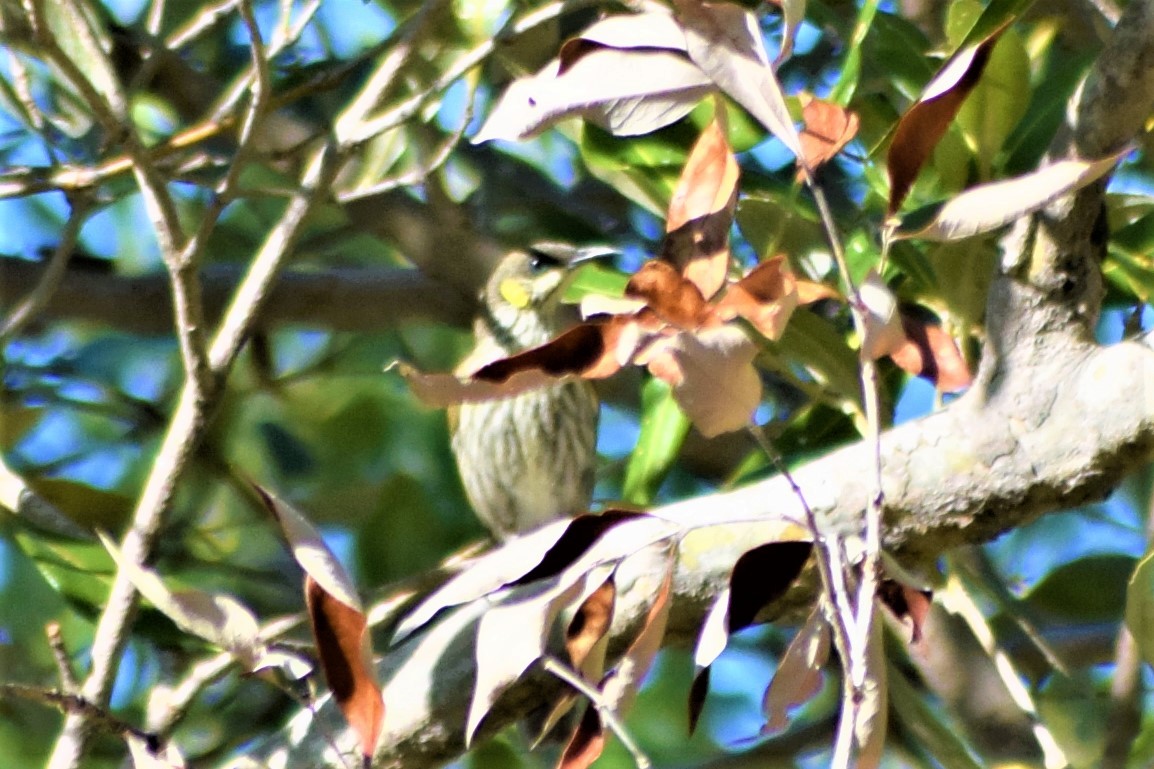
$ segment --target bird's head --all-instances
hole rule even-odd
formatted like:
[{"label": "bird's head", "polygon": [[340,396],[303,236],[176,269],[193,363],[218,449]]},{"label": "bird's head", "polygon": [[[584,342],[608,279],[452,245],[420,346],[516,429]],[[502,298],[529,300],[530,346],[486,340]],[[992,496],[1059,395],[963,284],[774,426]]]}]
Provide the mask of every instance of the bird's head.
[{"label": "bird's head", "polygon": [[500,260],[482,292],[483,315],[481,321],[483,330],[496,337],[504,348],[513,351],[544,343],[566,325],[564,315],[561,311],[560,299],[575,273],[574,267],[586,261],[616,253],[605,247],[577,247],[563,243],[542,242],[523,250],[512,251]]}]

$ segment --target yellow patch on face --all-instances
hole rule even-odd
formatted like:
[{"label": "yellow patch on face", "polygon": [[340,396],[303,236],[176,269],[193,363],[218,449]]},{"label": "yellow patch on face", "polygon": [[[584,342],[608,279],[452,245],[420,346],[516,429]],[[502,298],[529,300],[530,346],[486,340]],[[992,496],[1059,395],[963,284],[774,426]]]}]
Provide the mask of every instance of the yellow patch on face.
[{"label": "yellow patch on face", "polygon": [[530,294],[523,282],[513,278],[507,278],[502,280],[499,286],[499,291],[502,297],[510,304],[518,309],[524,309],[530,304],[531,298]]}]

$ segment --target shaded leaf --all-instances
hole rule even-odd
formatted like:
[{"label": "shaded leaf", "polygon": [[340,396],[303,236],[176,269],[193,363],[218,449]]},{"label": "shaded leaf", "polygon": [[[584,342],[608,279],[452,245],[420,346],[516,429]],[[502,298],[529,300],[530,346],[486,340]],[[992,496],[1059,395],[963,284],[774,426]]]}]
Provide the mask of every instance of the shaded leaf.
[{"label": "shaded leaf", "polygon": [[796,156],[801,156],[800,140],[787,106],[780,84],[768,61],[758,22],[754,15],[740,6],[728,3],[707,3],[696,0],[679,0],[674,4],[684,28],[688,55],[721,89],[747,110],[785,145]]},{"label": "shaded leaf", "polygon": [[666,225],[667,236],[662,248],[662,256],[673,264],[681,274],[698,288],[705,299],[711,298],[725,283],[729,262],[728,236],[735,210],[739,167],[721,127],[716,119],[708,125],[694,145],[683,169],[669,206]]},{"label": "shaded leaf", "polygon": [[482,720],[500,695],[519,679],[530,666],[541,657],[554,621],[561,610],[580,595],[586,584],[593,580],[594,590],[606,577],[589,574],[585,580],[560,578],[527,586],[518,591],[515,598],[489,609],[480,620],[474,650],[477,670],[472,697],[465,724],[465,743],[470,745]]},{"label": "shaded leaf", "polygon": [[1126,594],[1125,623],[1133,637],[1143,659],[1149,664],[1154,664],[1154,552],[1144,556],[1138,563],[1129,581]]},{"label": "shaded leaf", "polygon": [[711,437],[747,426],[760,402],[762,390],[760,379],[752,364],[757,349],[741,329],[729,325],[696,333],[680,332],[652,346],[638,362],[646,364],[651,372],[671,385],[677,402],[703,436]]},{"label": "shaded leaf", "polygon": [[97,532],[100,539],[117,564],[119,571],[127,576],[137,590],[161,612],[183,630],[235,655],[247,671],[256,669],[264,651],[264,645],[260,638],[260,629],[256,616],[246,607],[231,596],[208,593],[197,589],[171,590],[155,571],[141,566],[126,558],[113,541],[104,532]]},{"label": "shaded leaf", "polygon": [[630,455],[622,484],[622,498],[629,503],[644,505],[651,502],[664,478],[672,466],[688,433],[690,422],[677,404],[668,383],[656,378],[649,378],[642,387],[641,399],[640,432],[633,450]]},{"label": "shaded leaf", "polygon": [[952,336],[945,332],[940,325],[931,323],[909,314],[901,313],[902,327],[906,338],[904,343],[889,354],[892,360],[901,368],[911,374],[923,377],[934,383],[938,390],[944,392],[955,392],[966,388],[972,383],[972,375],[968,365]]},{"label": "shaded leaf", "polygon": [[761,733],[767,734],[779,731],[789,725],[789,710],[806,702],[820,691],[822,683],[821,669],[828,659],[831,645],[829,626],[816,607],[794,637],[780,660],[772,681],[764,694],[762,706],[766,721]]},{"label": "shaded leaf", "polygon": [[[803,125],[800,135],[802,155],[811,169],[815,169],[832,159],[838,152],[856,136],[861,121],[857,114],[835,103],[811,97],[805,104],[802,111]],[[799,179],[804,173],[799,169]]]},{"label": "shaded leaf", "polygon": [[957,725],[944,721],[940,708],[931,707],[924,693],[915,688],[898,666],[889,662],[887,673],[889,701],[903,731],[907,731],[918,744],[924,746],[939,764],[945,769],[983,769],[985,764],[975,759],[975,754],[966,744],[961,736],[962,732]]},{"label": "shaded leaf", "polygon": [[878,597],[898,619],[904,622],[907,618],[911,620],[912,628],[911,643],[918,644],[923,637],[923,627],[932,606],[932,591],[911,586],[895,580],[888,579],[880,583]]},{"label": "shaded leaf", "polygon": [[975,186],[946,201],[919,209],[901,218],[893,238],[918,238],[935,241],[950,241],[959,240],[995,230],[1043,207],[1059,197],[1088,185],[1108,173],[1122,156],[1129,152],[1128,148],[1119,153],[1096,160],[1063,160],[1043,167],[1031,173],[1011,179]]},{"label": "shaded leaf", "polygon": [[133,769],[184,769],[187,765],[183,756],[177,747],[171,742],[164,744],[163,748],[156,749],[138,735],[126,731],[124,738],[131,756]]},{"label": "shaded leaf", "polygon": [[364,614],[327,591],[312,575],[308,574],[305,579],[306,604],[322,669],[334,700],[350,726],[360,738],[362,753],[367,757],[372,755],[380,733],[384,712],[384,704],[372,662],[371,643]]},{"label": "shaded leaf", "polygon": [[899,209],[926,160],[945,132],[966,98],[977,83],[997,39],[996,31],[985,39],[968,46],[957,52],[926,87],[918,100],[899,120],[887,156],[887,163],[890,179],[889,213],[893,214]]}]

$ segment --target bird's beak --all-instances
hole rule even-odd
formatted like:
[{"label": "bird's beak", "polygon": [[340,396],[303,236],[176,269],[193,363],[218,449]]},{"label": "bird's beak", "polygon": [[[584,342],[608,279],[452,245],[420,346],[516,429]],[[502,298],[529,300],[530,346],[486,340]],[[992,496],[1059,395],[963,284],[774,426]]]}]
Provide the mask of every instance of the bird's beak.
[{"label": "bird's beak", "polygon": [[568,261],[568,266],[571,270],[584,263],[612,257],[621,253],[620,251],[611,247],[602,245],[592,245],[575,248],[573,255]]}]

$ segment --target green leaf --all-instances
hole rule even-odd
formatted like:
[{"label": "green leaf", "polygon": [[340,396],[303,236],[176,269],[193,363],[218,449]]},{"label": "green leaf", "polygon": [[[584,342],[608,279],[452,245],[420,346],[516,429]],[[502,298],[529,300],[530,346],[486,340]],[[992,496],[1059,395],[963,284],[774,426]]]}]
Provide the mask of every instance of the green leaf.
[{"label": "green leaf", "polygon": [[789,361],[803,364],[827,390],[832,393],[842,408],[861,412],[860,387],[857,353],[848,346],[844,338],[827,319],[808,311],[798,311],[793,314],[780,340],[775,344],[782,357],[774,361],[781,368],[789,370]]},{"label": "green leaf", "polygon": [[1123,613],[1123,597],[1126,592],[1124,587],[1134,568],[1134,557],[1117,554],[1106,554],[1083,557],[1064,564],[1053,570],[1030,591],[1026,599],[1031,606],[1062,622],[1078,623],[1116,621]]},{"label": "green leaf", "polygon": [[977,85],[964,102],[956,120],[977,158],[980,179],[991,179],[995,159],[1013,130],[1026,112],[1029,96],[1029,62],[1021,36],[1013,29],[1007,29],[999,38],[991,53],[990,58]]},{"label": "green leaf", "polygon": [[1149,664],[1154,664],[1154,552],[1146,555],[1139,561],[1130,578],[1126,590],[1125,613],[1125,622],[1132,635],[1144,660]]},{"label": "green leaf", "polygon": [[961,738],[956,725],[946,723],[939,713],[927,703],[928,693],[918,692],[898,667],[891,662],[887,665],[890,703],[904,732],[929,753],[932,758],[945,769],[981,769],[982,765],[976,760],[973,752]]},{"label": "green leaf", "polygon": [[115,566],[110,556],[101,544],[95,541],[70,541],[18,531],[14,536],[21,549],[35,564],[49,585],[84,616],[94,617],[105,603]]},{"label": "green leaf", "polygon": [[662,482],[672,467],[688,432],[690,422],[675,401],[670,386],[658,378],[650,378],[642,389],[641,429],[637,444],[630,457],[625,473],[622,495],[627,502],[639,505],[647,505],[652,502]]}]

